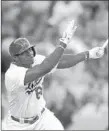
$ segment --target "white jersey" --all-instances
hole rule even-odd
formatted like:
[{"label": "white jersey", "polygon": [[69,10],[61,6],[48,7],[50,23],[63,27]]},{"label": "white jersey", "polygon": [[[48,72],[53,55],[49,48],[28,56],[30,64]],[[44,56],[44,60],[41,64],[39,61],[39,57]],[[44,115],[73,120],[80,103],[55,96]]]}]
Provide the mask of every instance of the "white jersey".
[{"label": "white jersey", "polygon": [[[26,85],[24,85],[24,80],[26,72],[29,69],[27,68],[18,66],[12,63],[11,64],[5,75],[5,83],[8,94],[9,108],[9,113],[14,116],[17,117],[31,117],[35,116],[41,112],[42,108],[44,108],[46,104],[46,103],[43,97],[43,87],[42,85],[44,77],[39,78],[39,79],[32,82]],[[37,64],[39,64],[43,61],[45,57],[41,55],[37,55],[34,57],[34,61],[33,66]]]}]

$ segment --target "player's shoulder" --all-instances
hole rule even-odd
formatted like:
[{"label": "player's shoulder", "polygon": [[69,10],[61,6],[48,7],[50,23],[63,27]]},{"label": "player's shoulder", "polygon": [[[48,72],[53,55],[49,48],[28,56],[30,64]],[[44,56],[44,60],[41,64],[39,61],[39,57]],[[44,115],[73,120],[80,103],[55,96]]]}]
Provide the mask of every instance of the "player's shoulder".
[{"label": "player's shoulder", "polygon": [[34,58],[34,64],[40,64],[45,58],[45,56],[44,55],[36,54],[36,56]]},{"label": "player's shoulder", "polygon": [[9,68],[7,70],[5,74],[5,77],[9,77],[13,79],[20,73],[23,73],[21,72],[27,68],[24,69],[24,67],[21,67],[16,65],[12,63],[11,63]]}]

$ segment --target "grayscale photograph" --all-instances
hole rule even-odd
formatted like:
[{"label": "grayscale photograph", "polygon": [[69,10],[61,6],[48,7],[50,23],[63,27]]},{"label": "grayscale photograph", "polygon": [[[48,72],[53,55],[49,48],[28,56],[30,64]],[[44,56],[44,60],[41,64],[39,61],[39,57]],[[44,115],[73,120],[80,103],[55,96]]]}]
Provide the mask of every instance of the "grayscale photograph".
[{"label": "grayscale photograph", "polygon": [[35,1],[2,1],[1,2],[1,130],[87,130],[109,130],[108,121],[108,1]]}]

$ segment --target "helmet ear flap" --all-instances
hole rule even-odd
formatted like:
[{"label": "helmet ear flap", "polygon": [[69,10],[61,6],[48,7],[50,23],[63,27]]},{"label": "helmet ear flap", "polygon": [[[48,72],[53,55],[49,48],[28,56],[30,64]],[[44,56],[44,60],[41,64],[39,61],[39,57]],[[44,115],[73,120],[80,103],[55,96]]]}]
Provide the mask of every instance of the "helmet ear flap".
[{"label": "helmet ear flap", "polygon": [[34,57],[36,55],[36,51],[34,47],[32,47],[32,50],[34,54]]}]

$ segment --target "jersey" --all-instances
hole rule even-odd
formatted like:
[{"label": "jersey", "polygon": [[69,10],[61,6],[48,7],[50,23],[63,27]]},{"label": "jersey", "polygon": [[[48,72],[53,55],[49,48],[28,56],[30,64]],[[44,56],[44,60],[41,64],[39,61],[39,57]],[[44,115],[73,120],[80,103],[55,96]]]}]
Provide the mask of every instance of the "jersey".
[{"label": "jersey", "polygon": [[[26,85],[24,85],[24,80],[26,72],[29,69],[27,68],[21,67],[14,65],[16,64],[11,64],[5,75],[5,83],[8,93],[9,108],[9,112],[7,116],[2,124],[2,129],[5,130],[64,130],[64,128],[61,123],[50,110],[46,108],[45,106],[46,104],[46,103],[43,97],[43,85],[42,87],[43,81],[45,76],[42,77]],[[32,124],[26,123],[22,123],[14,121],[11,117],[11,115],[15,117],[25,118],[25,117],[29,118],[38,115],[40,116],[38,120],[37,120]],[[32,66],[36,66],[34,65],[39,64],[45,59],[45,57],[40,55],[36,55],[34,58],[34,62]],[[49,74],[54,72],[57,68],[58,63],[49,73]],[[40,115],[42,108],[43,108],[45,107],[45,109],[44,113]]]},{"label": "jersey", "polygon": [[[32,82],[25,85],[24,84],[24,80],[26,72],[29,69],[27,68],[18,66],[12,63],[11,62],[10,66],[5,75],[5,83],[8,94],[9,108],[9,113],[14,116],[17,117],[23,118],[27,117],[31,117],[35,116],[41,112],[42,108],[44,108],[46,104],[46,103],[43,97],[43,88],[42,83],[43,85],[44,76]],[[34,62],[32,66],[36,66],[34,65],[39,64],[45,59],[45,56],[40,55],[36,55],[34,58]]]}]

